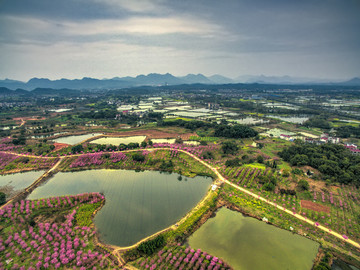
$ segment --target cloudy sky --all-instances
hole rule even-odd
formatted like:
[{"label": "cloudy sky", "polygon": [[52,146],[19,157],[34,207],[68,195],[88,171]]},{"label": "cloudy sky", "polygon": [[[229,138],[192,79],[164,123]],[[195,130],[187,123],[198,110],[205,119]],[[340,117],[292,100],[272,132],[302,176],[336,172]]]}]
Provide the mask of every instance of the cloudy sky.
[{"label": "cloudy sky", "polygon": [[287,75],[299,77],[343,79],[360,76],[360,0],[304,0],[300,1],[280,0],[185,0],[177,1],[161,0],[0,0],[0,79],[7,78],[25,80],[35,77],[46,77],[51,79],[92,77],[97,78],[105,78],[129,76],[152,73],[171,73],[179,77],[190,73],[209,75],[219,74],[233,78],[243,75]]}]

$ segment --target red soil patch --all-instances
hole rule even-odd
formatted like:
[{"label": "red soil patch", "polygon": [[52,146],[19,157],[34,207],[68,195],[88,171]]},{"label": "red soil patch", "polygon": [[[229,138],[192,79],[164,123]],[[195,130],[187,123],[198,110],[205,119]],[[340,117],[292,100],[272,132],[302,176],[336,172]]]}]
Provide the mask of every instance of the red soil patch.
[{"label": "red soil patch", "polygon": [[330,213],[330,207],[321,205],[322,204],[315,203],[311,201],[303,200],[301,200],[301,207],[304,208],[319,212],[323,212]]},{"label": "red soil patch", "polygon": [[61,143],[54,143],[55,149],[52,151],[57,151],[61,149],[69,146],[69,144]]}]

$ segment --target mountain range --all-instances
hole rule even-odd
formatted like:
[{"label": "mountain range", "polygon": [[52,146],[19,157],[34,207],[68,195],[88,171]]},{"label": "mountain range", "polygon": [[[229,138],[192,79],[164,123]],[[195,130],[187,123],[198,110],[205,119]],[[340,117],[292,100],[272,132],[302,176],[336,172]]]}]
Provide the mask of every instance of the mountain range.
[{"label": "mountain range", "polygon": [[26,82],[8,79],[0,80],[0,87],[5,87],[12,90],[19,89],[31,90],[37,88],[68,89],[85,90],[108,89],[117,89],[142,86],[159,86],[170,85],[193,84],[221,84],[244,83],[275,84],[327,84],[353,86],[360,86],[360,78],[354,78],[350,80],[333,82],[329,80],[317,80],[306,78],[299,78],[287,76],[275,77],[277,76],[266,76],[262,75],[258,76],[240,76],[236,79],[232,79],[219,75],[215,75],[207,77],[201,74],[189,74],[185,76],[179,77],[174,76],[168,73],[164,74],[151,73],[147,75],[139,75],[135,77],[115,77],[111,79],[98,79],[85,77],[81,79],[66,79],[52,80],[45,78],[33,78]]}]

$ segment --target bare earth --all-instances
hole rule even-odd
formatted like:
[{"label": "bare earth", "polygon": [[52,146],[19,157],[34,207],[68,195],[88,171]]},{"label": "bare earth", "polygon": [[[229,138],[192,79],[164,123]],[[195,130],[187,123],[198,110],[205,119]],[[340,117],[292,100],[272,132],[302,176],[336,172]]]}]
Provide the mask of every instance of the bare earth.
[{"label": "bare earth", "polygon": [[310,201],[305,200],[301,200],[301,207],[304,208],[319,212],[323,212],[330,213],[330,208],[326,206]]}]

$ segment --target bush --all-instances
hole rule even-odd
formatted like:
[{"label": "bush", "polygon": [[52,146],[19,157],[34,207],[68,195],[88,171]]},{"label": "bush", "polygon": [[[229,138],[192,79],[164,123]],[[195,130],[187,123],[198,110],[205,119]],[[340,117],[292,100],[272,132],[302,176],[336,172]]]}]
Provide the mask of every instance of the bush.
[{"label": "bush", "polygon": [[298,187],[303,190],[309,190],[309,184],[305,179],[301,179],[298,183]]},{"label": "bush", "polygon": [[258,157],[257,155],[257,162],[259,163],[263,163],[264,161],[264,160],[263,156],[259,155]]},{"label": "bush", "polygon": [[222,150],[224,154],[232,154],[232,155],[236,154],[239,148],[238,147],[235,142],[227,141],[222,144]]},{"label": "bush", "polygon": [[71,148],[71,151],[73,154],[78,153],[84,150],[82,145],[80,144],[78,145],[76,145]]},{"label": "bush", "polygon": [[205,159],[214,159],[214,156],[212,152],[208,151],[207,151],[203,153],[202,157]]},{"label": "bush", "polygon": [[6,194],[2,192],[0,192],[0,205],[1,205],[5,204],[6,200]]},{"label": "bush", "polygon": [[143,162],[145,160],[145,156],[139,153],[133,153],[132,155],[132,159],[135,161],[139,162]]},{"label": "bush", "polygon": [[236,167],[240,166],[240,159],[236,157],[237,158],[231,159],[226,160],[225,165],[225,166],[230,167]]},{"label": "bush", "polygon": [[141,252],[144,253],[149,256],[153,254],[157,249],[163,247],[165,243],[165,239],[163,235],[160,235],[155,238],[142,243],[141,243],[137,249]]}]

